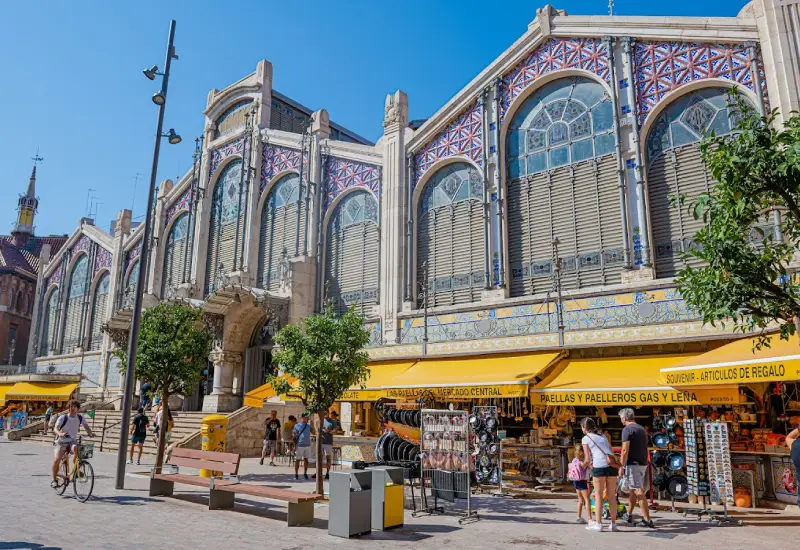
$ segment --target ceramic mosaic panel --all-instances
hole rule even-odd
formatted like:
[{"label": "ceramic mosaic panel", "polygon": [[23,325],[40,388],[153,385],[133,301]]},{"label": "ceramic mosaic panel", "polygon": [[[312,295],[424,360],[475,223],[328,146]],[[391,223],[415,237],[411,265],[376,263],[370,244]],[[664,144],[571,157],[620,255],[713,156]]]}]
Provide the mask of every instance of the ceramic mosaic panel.
[{"label": "ceramic mosaic panel", "polygon": [[363,326],[368,330],[370,335],[369,340],[367,347],[377,347],[382,345],[381,322],[375,322],[373,323],[367,323]]},{"label": "ceramic mosaic panel", "polygon": [[120,367],[120,360],[115,356],[109,357],[106,378],[106,387],[109,388],[122,386],[122,377],[119,369]]},{"label": "ceramic mosaic panel", "polygon": [[91,241],[86,235],[82,234],[81,235],[71,250],[72,254],[82,251],[88,251]]},{"label": "ceramic mosaic panel", "polygon": [[128,268],[134,260],[135,260],[140,256],[142,243],[142,238],[140,237],[138,241],[134,247],[129,251],[125,255],[124,272],[127,272]]},{"label": "ceramic mosaic panel", "polygon": [[168,209],[165,216],[165,227],[168,226],[172,218],[178,213],[184,211],[188,211],[191,203],[191,194],[192,188],[190,184],[187,188]]},{"label": "ceramic mosaic panel", "polygon": [[240,138],[218,149],[213,150],[211,153],[211,163],[209,177],[214,174],[221,163],[227,158],[232,155],[237,155],[241,156],[243,152],[244,140]]},{"label": "ceramic mosaic panel", "polygon": [[[567,331],[649,325],[697,320],[701,317],[689,308],[676,289],[662,290],[603,296],[564,301],[564,324]],[[428,319],[428,336],[430,342],[440,342],[531,335],[557,332],[558,325],[555,304],[551,302],[547,304],[539,303],[442,315],[431,315]],[[422,342],[424,322],[421,317],[404,320],[401,332],[401,344],[418,344]]]},{"label": "ceramic mosaic panel", "polygon": [[[645,42],[636,42],[634,47],[635,79],[640,125],[652,110],[667,94],[684,85],[696,81],[712,78],[716,78],[738,83],[754,91],[754,81],[747,49],[744,44],[716,44],[681,42]],[[766,82],[762,71],[761,77],[762,90],[766,100]]]},{"label": "ceramic mosaic panel", "polygon": [[110,268],[112,259],[112,253],[101,246],[97,246],[97,251],[95,257],[93,269],[93,274],[97,273],[102,269],[106,269]]},{"label": "ceramic mosaic panel", "polygon": [[440,134],[420,148],[414,155],[414,170],[415,176],[413,186],[429,168],[439,160],[455,156],[463,156],[473,160],[479,165],[483,165],[483,107],[477,101],[446,127]]},{"label": "ceramic mosaic panel", "polygon": [[[268,144],[264,148],[262,155],[261,177],[260,184],[260,192],[263,192],[266,187],[273,178],[279,173],[286,170],[293,170],[300,171],[300,158],[301,154],[300,150],[290,148],[281,146]],[[308,155],[305,151],[303,155],[305,165],[304,169],[308,170]]]},{"label": "ceramic mosaic panel", "polygon": [[325,174],[324,178],[325,192],[325,209],[345,190],[354,187],[360,187],[367,188],[373,191],[380,198],[381,168],[377,166],[347,159],[330,156],[325,160]]},{"label": "ceramic mosaic panel", "polygon": [[503,120],[512,102],[529,86],[543,75],[564,69],[582,69],[595,74],[607,82],[611,82],[611,74],[608,61],[608,49],[604,41],[594,38],[559,38],[549,40],[540,46],[500,79],[500,119]]}]

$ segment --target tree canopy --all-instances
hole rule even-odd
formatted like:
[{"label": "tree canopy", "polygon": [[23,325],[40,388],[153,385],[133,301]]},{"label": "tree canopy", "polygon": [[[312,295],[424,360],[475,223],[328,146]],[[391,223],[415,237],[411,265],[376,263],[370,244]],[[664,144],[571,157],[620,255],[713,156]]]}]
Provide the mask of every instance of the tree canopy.
[{"label": "tree canopy", "polygon": [[[701,143],[702,159],[715,181],[711,190],[687,205],[681,196],[677,202],[697,218],[702,217],[706,224],[694,237],[695,246],[684,255],[688,258],[697,258],[707,265],[699,268],[686,267],[678,274],[677,281],[687,304],[701,313],[704,321],[713,325],[732,323],[734,331],[760,333],[755,347],[767,344],[765,330],[778,327],[784,340],[796,332],[800,313],[800,285],[792,275],[796,261],[796,246],[800,237],[800,117],[796,115],[779,124],[776,111],[763,118],[742,98],[735,94],[729,97],[738,119],[735,133],[725,136],[708,135]],[[780,222],[770,226],[779,218]]]}]

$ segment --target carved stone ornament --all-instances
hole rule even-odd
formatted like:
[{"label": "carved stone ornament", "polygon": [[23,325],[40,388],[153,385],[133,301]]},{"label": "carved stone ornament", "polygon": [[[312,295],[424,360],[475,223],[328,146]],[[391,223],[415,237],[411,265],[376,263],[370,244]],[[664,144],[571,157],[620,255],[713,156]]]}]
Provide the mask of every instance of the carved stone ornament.
[{"label": "carved stone ornament", "polygon": [[405,125],[407,117],[407,99],[405,95],[401,90],[393,94],[387,94],[385,102],[385,109],[383,125],[385,129],[398,124],[401,128]]},{"label": "carved stone ornament", "polygon": [[104,332],[108,334],[116,348],[123,349],[127,347],[129,340],[129,330],[125,329],[113,328],[109,328],[107,324],[100,329]]},{"label": "carved stone ornament", "polygon": [[212,334],[215,346],[221,346],[223,339],[224,316],[218,314],[205,312],[203,315],[203,322],[204,328]]}]

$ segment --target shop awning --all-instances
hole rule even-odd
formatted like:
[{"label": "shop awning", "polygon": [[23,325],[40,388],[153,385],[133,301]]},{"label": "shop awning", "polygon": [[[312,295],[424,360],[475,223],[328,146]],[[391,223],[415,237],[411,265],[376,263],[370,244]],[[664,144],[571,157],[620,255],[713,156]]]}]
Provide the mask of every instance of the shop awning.
[{"label": "shop awning", "polygon": [[16,382],[13,387],[6,392],[5,397],[6,401],[39,401],[43,400],[62,401],[67,401],[76,389],[78,385],[77,383],[58,383],[36,382]]},{"label": "shop awning", "polygon": [[727,386],[715,388],[676,388],[669,386],[662,386],[659,381],[661,369],[693,357],[686,354],[585,359],[567,359],[559,367],[561,371],[555,376],[536,387],[530,393],[533,405],[589,406],[650,406],[732,404],[739,403],[737,386]]},{"label": "shop awning", "polygon": [[735,341],[695,357],[661,369],[661,378],[664,383],[675,386],[695,386],[800,380],[800,341],[796,335],[787,340],[782,340],[777,334],[770,338],[770,347],[753,352],[754,338],[747,338]]},{"label": "shop awning", "polygon": [[359,386],[351,387],[339,400],[352,402],[363,401],[374,401],[383,397],[387,397],[387,390],[392,387],[395,378],[405,372],[418,362],[414,360],[407,360],[403,361],[389,361],[373,362],[369,364],[370,373],[362,388]]},{"label": "shop awning", "polygon": [[[267,383],[246,393],[244,399],[244,406],[259,408],[263,407],[267,400],[277,395],[273,388],[271,383]],[[282,375],[280,379],[287,379],[291,385],[297,380],[287,375]]]},{"label": "shop awning", "polygon": [[1,384],[0,385],[0,406],[6,405],[5,404],[5,396],[8,391],[14,386],[14,383],[3,383]]},{"label": "shop awning", "polygon": [[402,373],[393,378],[390,388],[386,390],[386,396],[392,398],[415,398],[428,389],[437,397],[447,399],[476,399],[506,397],[523,397],[528,394],[529,382],[558,361],[562,356],[561,352],[539,352],[541,353],[506,354],[445,359],[432,359],[419,361]]}]

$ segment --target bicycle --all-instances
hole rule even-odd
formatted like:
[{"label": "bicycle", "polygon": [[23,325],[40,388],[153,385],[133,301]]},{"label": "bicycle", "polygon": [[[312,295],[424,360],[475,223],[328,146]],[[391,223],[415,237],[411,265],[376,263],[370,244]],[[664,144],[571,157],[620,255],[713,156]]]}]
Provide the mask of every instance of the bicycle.
[{"label": "bicycle", "polygon": [[[62,472],[57,477],[57,484],[53,489],[59,496],[64,494],[68,485],[72,483],[75,499],[84,504],[91,496],[94,484],[94,476],[93,467],[87,460],[93,457],[94,443],[82,444],[82,437],[77,438],[77,453],[73,462],[73,466],[71,472],[69,469],[69,457],[71,453],[66,453],[62,459],[58,469]],[[72,445],[71,440],[65,444]]]}]

